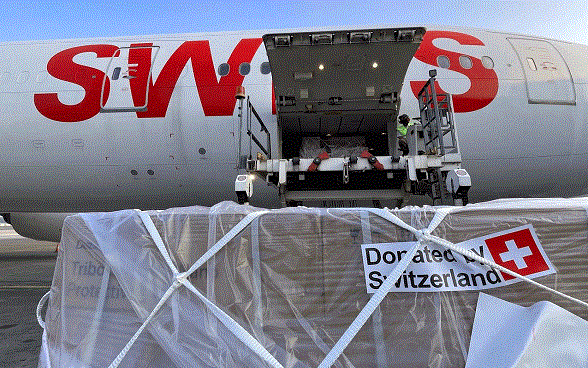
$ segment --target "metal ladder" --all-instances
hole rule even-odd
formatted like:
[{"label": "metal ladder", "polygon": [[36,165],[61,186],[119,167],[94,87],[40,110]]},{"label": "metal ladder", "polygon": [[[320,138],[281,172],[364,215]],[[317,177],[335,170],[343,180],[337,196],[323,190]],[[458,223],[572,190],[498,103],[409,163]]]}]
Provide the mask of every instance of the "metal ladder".
[{"label": "metal ladder", "polygon": [[[251,103],[248,96],[246,102],[246,132],[249,137],[248,147],[250,148],[247,156],[243,156],[243,139],[242,135],[243,129],[243,102],[244,98],[239,98],[239,129],[238,158],[237,169],[247,169],[247,162],[254,159],[253,156],[253,143],[266,155],[265,159],[272,159],[271,144],[271,136],[269,131],[263,122],[261,118]],[[254,133],[253,130],[253,125],[256,121],[259,128],[259,133],[266,133],[266,145],[264,145]]]},{"label": "metal ladder", "polygon": [[427,154],[436,154],[443,156],[448,153],[458,153],[458,144],[455,132],[455,128],[451,106],[451,95],[447,94],[441,94],[436,92],[435,82],[436,70],[431,70],[429,73],[430,77],[419,93],[418,96],[421,122],[425,136],[424,146]]}]

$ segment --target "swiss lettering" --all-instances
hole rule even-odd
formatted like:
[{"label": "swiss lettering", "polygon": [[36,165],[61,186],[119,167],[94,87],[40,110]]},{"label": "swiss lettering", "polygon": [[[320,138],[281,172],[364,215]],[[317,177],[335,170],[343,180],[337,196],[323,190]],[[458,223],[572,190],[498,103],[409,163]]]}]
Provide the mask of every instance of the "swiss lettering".
[{"label": "swiss lettering", "polygon": [[[235,105],[234,92],[236,87],[242,84],[244,77],[238,73],[239,65],[244,62],[250,62],[262,43],[261,38],[241,39],[227,61],[230,67],[228,75],[217,78],[208,41],[187,41],[180,45],[165,63],[158,75],[149,77],[151,66],[151,43],[135,44],[131,46],[147,46],[131,48],[129,52],[129,78],[133,103],[136,107],[143,106],[149,84],[148,103],[146,111],[137,112],[138,118],[150,118],[165,117],[172,95],[183,69],[190,61],[204,116],[232,116]],[[76,122],[89,119],[100,113],[100,98],[104,79],[104,104],[110,93],[110,82],[100,70],[73,62],[74,57],[84,53],[93,53],[98,58],[111,58],[119,47],[112,45],[99,44],[79,46],[59,52],[50,59],[47,65],[48,73],[54,78],[79,85],[84,91],[84,98],[77,104],[70,105],[60,102],[58,93],[39,93],[34,95],[34,103],[38,111],[44,116],[52,120],[64,122]],[[498,93],[498,78],[494,70],[485,68],[480,59],[469,56],[472,61],[472,68],[466,69],[460,65],[459,58],[462,54],[438,48],[432,43],[436,39],[445,38],[454,40],[465,46],[484,46],[483,42],[473,36],[461,33],[448,31],[430,31],[425,34],[422,44],[415,54],[415,58],[430,65],[437,66],[437,56],[444,55],[450,59],[450,70],[466,75],[472,85],[464,94],[453,95],[453,106],[456,113],[476,111],[490,104]],[[424,84],[424,81],[410,81],[411,89],[416,96]],[[437,91],[445,93],[437,83]],[[272,100],[275,100],[274,92],[272,87]],[[271,110],[275,115],[275,104]]]},{"label": "swiss lettering", "polygon": [[[110,58],[118,48],[113,45],[101,45],[99,44],[74,47],[60,52],[53,56],[49,61],[47,65],[47,70],[50,75],[58,79],[76,84],[83,88],[85,95],[82,101],[74,105],[69,105],[65,104],[60,101],[57,93],[42,93],[34,95],[34,103],[38,111],[44,116],[52,120],[63,122],[76,122],[89,119],[99,113],[100,109],[100,98],[104,76],[104,72],[88,66],[78,64],[73,61],[74,56],[84,53],[94,53],[97,58]],[[108,96],[110,88],[110,84],[108,79],[106,79],[104,96]]]},{"label": "swiss lettering", "polygon": [[151,67],[151,51],[150,44],[132,44],[129,54],[129,63],[138,65],[130,81],[132,95],[135,106],[144,106],[147,84],[150,82],[147,111],[136,113],[139,118],[165,117],[172,94],[181,73],[187,63],[191,62],[193,72],[203,111],[206,116],[232,116],[236,102],[234,95],[236,87],[242,84],[244,76],[238,73],[239,65],[244,62],[250,63],[261,43],[260,37],[253,39],[242,39],[236,46],[228,60],[230,73],[217,80],[216,74],[208,41],[188,41],[183,43],[170,57],[157,77],[153,76],[149,81],[149,71]]},{"label": "swiss lettering", "polygon": [[[129,72],[131,93],[135,107],[145,105],[146,88],[149,82],[148,106],[146,111],[136,112],[139,118],[165,117],[172,93],[184,68],[190,61],[203,110],[205,116],[232,116],[236,102],[234,95],[236,87],[242,84],[244,76],[238,73],[240,63],[251,61],[263,40],[259,38],[240,40],[227,61],[231,69],[228,75],[217,78],[208,41],[186,41],[168,59],[157,77],[148,75],[151,68],[151,52],[150,43],[132,45],[129,51]],[[80,103],[73,105],[62,104],[57,93],[43,93],[35,94],[34,99],[35,106],[40,113],[49,119],[62,122],[76,122],[89,119],[100,113],[100,98],[102,91],[102,84],[105,76],[104,72],[88,66],[78,64],[73,61],[74,56],[84,53],[93,53],[99,58],[117,57],[116,52],[119,47],[112,45],[88,45],[75,47],[59,52],[50,59],[47,66],[49,74],[55,78],[76,84],[84,88],[85,96]],[[105,104],[110,92],[110,81],[106,77],[103,95]]]},{"label": "swiss lettering", "polygon": [[[441,49],[433,45],[433,41],[437,39],[445,38],[454,40],[465,46],[484,46],[484,43],[477,38],[466,34],[448,31],[427,31],[421,44],[414,57],[423,62],[436,67],[437,65],[437,57],[443,55],[448,57],[450,62],[450,70],[463,74],[470,80],[471,84],[469,90],[462,94],[456,95],[452,95],[453,106],[456,113],[472,112],[483,108],[492,102],[496,96],[498,91],[498,78],[495,71],[484,67],[481,60],[472,56],[468,56],[472,61],[473,65],[471,69],[466,69],[461,66],[458,58],[464,54]],[[426,82],[424,81],[411,81],[410,86],[416,97]],[[445,93],[438,83],[436,81],[436,89],[438,93]]]}]

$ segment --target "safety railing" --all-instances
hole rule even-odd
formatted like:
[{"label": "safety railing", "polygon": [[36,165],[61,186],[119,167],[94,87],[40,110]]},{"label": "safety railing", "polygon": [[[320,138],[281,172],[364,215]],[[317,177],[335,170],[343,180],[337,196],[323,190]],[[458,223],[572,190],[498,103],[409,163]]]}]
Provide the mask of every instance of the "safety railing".
[{"label": "safety railing", "polygon": [[425,139],[424,146],[427,153],[437,153],[442,156],[448,153],[458,153],[459,149],[455,131],[455,126],[451,109],[451,96],[448,94],[437,93],[435,80],[436,70],[431,70],[429,73],[430,77],[419,93],[418,97],[421,121],[425,135]]},{"label": "safety railing", "polygon": [[[248,98],[247,99],[247,133],[250,137],[249,146],[249,160],[253,159],[252,154],[253,150],[252,143],[254,142],[259,149],[266,155],[267,159],[271,159],[271,135],[269,131]],[[260,129],[260,133],[265,132],[267,140],[266,146],[263,145],[253,132],[253,125],[254,121],[253,117],[259,125]]]}]

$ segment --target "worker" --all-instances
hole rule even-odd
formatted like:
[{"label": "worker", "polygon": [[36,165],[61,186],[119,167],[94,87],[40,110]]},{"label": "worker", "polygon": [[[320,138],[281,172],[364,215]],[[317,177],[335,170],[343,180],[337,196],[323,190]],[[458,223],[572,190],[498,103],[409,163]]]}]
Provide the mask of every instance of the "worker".
[{"label": "worker", "polygon": [[411,122],[411,120],[408,115],[404,114],[400,116],[398,120],[400,122],[397,125],[398,136],[406,137],[407,132],[408,130],[408,126],[412,126],[414,122]]},{"label": "worker", "polygon": [[404,114],[398,118],[397,130],[398,144],[399,148],[402,152],[403,155],[407,155],[409,153],[409,149],[406,136],[407,135],[408,127],[414,125],[408,115]]}]

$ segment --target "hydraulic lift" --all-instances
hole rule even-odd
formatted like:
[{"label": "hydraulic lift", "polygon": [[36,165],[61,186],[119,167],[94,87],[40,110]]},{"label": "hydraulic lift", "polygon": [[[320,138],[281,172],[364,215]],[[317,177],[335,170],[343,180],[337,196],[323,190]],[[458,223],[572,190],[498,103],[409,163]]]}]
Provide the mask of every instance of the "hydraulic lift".
[{"label": "hydraulic lift", "polygon": [[[399,206],[408,195],[428,195],[435,204],[465,205],[471,181],[467,172],[461,168],[461,155],[453,118],[450,95],[438,94],[435,89],[435,70],[430,71],[430,78],[419,94],[420,122],[409,127],[406,137],[398,138],[397,131],[401,89],[408,66],[421,42],[425,28],[392,28],[314,33],[265,34],[263,38],[271,68],[277,108],[277,146],[272,150],[270,132],[241,89],[237,94],[241,119],[245,115],[247,136],[240,135],[239,156],[248,143],[249,153],[239,166],[248,173],[236,177],[235,188],[239,202],[246,203],[252,195],[252,175],[260,177],[278,188],[282,205],[347,206]],[[409,154],[403,154],[399,146],[400,138],[408,144]],[[255,125],[266,137],[266,144],[256,134]]]}]

